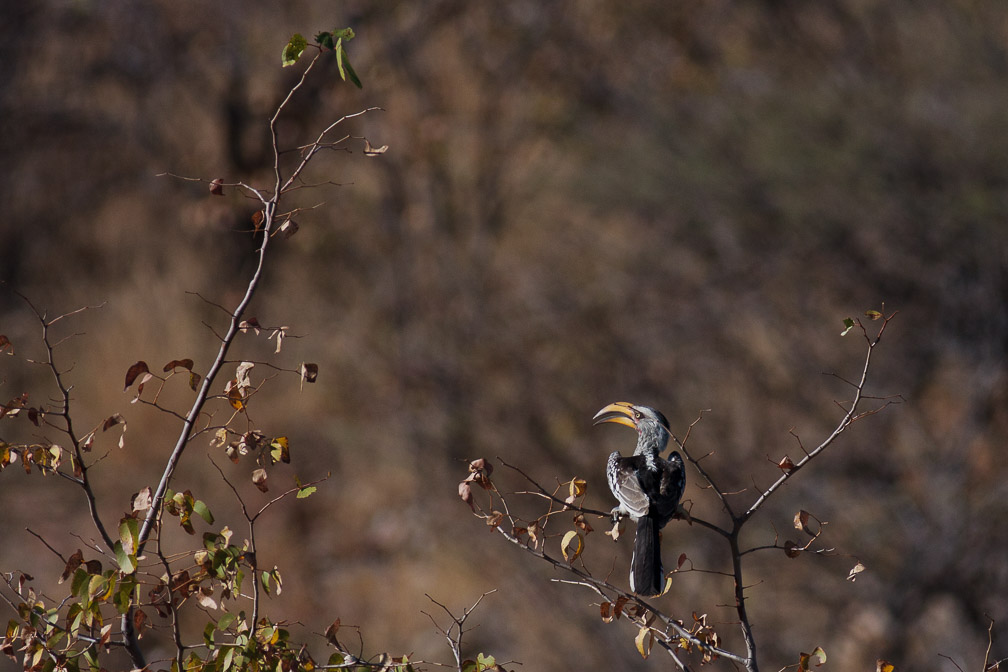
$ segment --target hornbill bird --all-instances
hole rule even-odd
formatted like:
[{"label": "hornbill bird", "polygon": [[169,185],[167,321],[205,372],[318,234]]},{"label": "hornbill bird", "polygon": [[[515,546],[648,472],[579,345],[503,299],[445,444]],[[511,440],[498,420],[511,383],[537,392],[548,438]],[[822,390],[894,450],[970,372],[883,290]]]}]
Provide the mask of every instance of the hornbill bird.
[{"label": "hornbill bird", "polygon": [[674,450],[667,460],[659,456],[666,447],[670,436],[669,423],[662,413],[652,408],[618,401],[603,408],[594,417],[594,425],[613,422],[637,429],[638,441],[633,456],[625,457],[614,451],[607,460],[607,477],[610,488],[620,504],[613,509],[614,516],[629,515],[636,524],[635,540],[630,573],[630,587],[634,593],[644,596],[656,596],[662,593],[665,584],[660,551],[660,531],[676,512],[685,488],[685,468],[681,455]]}]

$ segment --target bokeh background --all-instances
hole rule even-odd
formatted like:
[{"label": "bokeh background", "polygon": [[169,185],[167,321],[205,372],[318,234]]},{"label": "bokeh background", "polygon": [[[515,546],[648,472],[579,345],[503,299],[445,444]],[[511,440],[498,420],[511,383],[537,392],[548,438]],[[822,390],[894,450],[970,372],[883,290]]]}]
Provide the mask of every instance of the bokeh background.
[{"label": "bokeh background", "polygon": [[[348,47],[364,91],[340,82],[332,58],[296,97],[281,125],[281,144],[303,144],[335,118],[373,105],[385,109],[347,123],[345,130],[391,148],[379,159],[335,152],[316,162],[311,179],[341,183],[299,193],[301,232],[277,247],[252,313],[262,324],[292,327],[278,364],[319,363],[319,382],[299,393],[295,376],[269,380],[249,416],[266,434],[290,436],[295,463],[271,472],[275,485],[332,474],[317,496],[275,507],[259,524],[260,563],[280,565],[286,588],[266,608],[319,633],[334,619],[360,626],[365,648],[448,662],[451,654],[423,611],[439,616],[426,594],[458,611],[487,591],[465,649],[525,663],[520,669],[644,669],[669,666],[665,657],[641,662],[625,623],[602,624],[591,592],[550,582],[560,575],[494,536],[456,497],[467,458],[502,456],[549,484],[578,475],[589,480],[588,506],[612,506],[602,478],[605,455],[634,443],[628,430],[590,427],[592,413],[615,399],[645,402],[662,409],[680,433],[707,408],[689,443],[741,503],[776,477],[779,458],[827,436],[850,389],[826,372],[857,376],[865,345],[857,333],[841,338],[842,319],[873,308],[899,312],[877,353],[869,391],[905,401],[863,421],[775,497],[751,526],[751,544],[786,538],[799,507],[824,520],[832,558],[756,555],[749,566],[751,613],[765,669],[779,669],[821,644],[834,670],[869,670],[880,656],[908,669],[981,669],[993,618],[993,659],[1008,656],[1008,489],[1006,477],[1008,312],[1008,9],[1001,0],[681,2],[115,2],[39,0],[0,8],[0,204],[0,328],[18,349],[0,362],[0,397],[53,395],[47,371],[23,359],[41,357],[38,325],[14,288],[51,314],[104,303],[64,322],[59,355],[74,385],[76,425],[90,428],[117,411],[129,421],[125,450],[103,435],[95,474],[101,513],[117,520],[135,491],[158,482],[177,424],[120,391],[129,364],[192,357],[205,372],[223,315],[192,292],[229,307],[239,298],[253,261],[248,219],[255,206],[236,193],[211,199],[205,185],[160,176],[161,172],[270,185],[267,120],[299,72],[279,65],[289,35],[351,25],[359,35]],[[0,569],[27,569],[54,593],[61,563],[24,529],[30,527],[67,555],[94,536],[81,495],[65,482],[11,469],[0,475]],[[199,440],[188,451],[174,485],[191,489],[240,535],[243,521],[209,458],[222,465],[252,504],[266,501],[247,482],[248,472]],[[681,619],[706,612],[730,648],[738,648],[727,579],[691,571],[659,603]],[[678,522],[665,533],[666,558],[685,552],[700,569],[728,568],[720,539]],[[630,548],[595,533],[588,537],[587,563],[622,582]],[[711,494],[691,484],[686,495],[699,513],[718,518]],[[235,356],[266,359],[274,344],[247,336]],[[186,409],[186,384],[173,379],[163,403]],[[33,435],[26,421],[3,421],[5,440]],[[859,559],[868,569],[852,584],[845,576]]]}]

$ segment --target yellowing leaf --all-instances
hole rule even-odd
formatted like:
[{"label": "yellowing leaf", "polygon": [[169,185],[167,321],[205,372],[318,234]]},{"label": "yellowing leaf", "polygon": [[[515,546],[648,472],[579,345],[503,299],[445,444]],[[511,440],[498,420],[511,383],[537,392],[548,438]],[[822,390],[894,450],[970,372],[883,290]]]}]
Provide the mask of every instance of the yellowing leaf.
[{"label": "yellowing leaf", "polygon": [[650,628],[643,626],[640,630],[635,638],[635,645],[642,658],[647,659],[650,653],[654,640],[654,636]]},{"label": "yellowing leaf", "polygon": [[878,659],[876,672],[894,672],[895,668],[893,664],[883,659]]},{"label": "yellowing leaf", "polygon": [[299,59],[307,46],[307,40],[299,33],[295,33],[284,48],[282,54],[282,66],[285,67],[295,64]]},{"label": "yellowing leaf", "polygon": [[222,447],[226,443],[228,435],[226,428],[222,427],[216,430],[213,437],[210,442],[210,446],[217,448]]},{"label": "yellowing leaf", "polygon": [[574,498],[583,496],[586,492],[587,488],[587,483],[585,479],[575,478],[569,482],[569,492],[571,497]]},{"label": "yellowing leaf", "polygon": [[568,562],[573,562],[581,553],[583,549],[583,538],[581,534],[575,530],[570,530],[565,535],[561,543],[561,550],[564,557]]},{"label": "yellowing leaf", "polygon": [[281,437],[273,438],[270,445],[271,447],[270,455],[274,462],[290,463],[289,443],[287,437]]},{"label": "yellowing leaf", "polygon": [[816,647],[811,654],[803,652],[800,653],[799,668],[803,672],[808,672],[810,669],[810,664],[818,667],[826,663],[826,654],[822,647]]},{"label": "yellowing leaf", "polygon": [[240,411],[244,411],[245,405],[242,394],[239,387],[237,385],[230,388],[227,393],[228,401],[235,410]]}]

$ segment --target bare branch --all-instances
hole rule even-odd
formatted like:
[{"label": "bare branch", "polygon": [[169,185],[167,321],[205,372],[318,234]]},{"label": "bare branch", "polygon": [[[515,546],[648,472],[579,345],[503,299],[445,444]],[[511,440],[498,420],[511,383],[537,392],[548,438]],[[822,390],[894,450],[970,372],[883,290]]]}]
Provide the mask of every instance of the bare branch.
[{"label": "bare branch", "polygon": [[742,524],[752,516],[766,500],[786,482],[836,440],[838,436],[857,420],[880,411],[893,402],[889,401],[871,412],[857,413],[858,407],[865,398],[864,391],[870,367],[873,350],[878,343],[888,323],[897,313],[885,317],[883,323],[874,339],[870,338],[860,321],[857,322],[865,336],[867,348],[859,381],[853,385],[855,392],[850,402],[850,406],[832,432],[814,449],[806,452],[804,457],[763,491],[755,501],[739,518],[737,524]]}]

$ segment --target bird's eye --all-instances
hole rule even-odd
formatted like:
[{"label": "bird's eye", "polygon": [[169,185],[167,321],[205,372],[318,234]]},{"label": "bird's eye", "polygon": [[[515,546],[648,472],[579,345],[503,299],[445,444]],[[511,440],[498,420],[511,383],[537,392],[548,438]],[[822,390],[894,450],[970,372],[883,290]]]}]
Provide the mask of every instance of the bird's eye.
[{"label": "bird's eye", "polygon": [[643,416],[641,412],[635,410],[634,414],[636,419],[641,419]]}]

